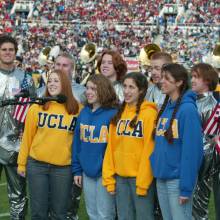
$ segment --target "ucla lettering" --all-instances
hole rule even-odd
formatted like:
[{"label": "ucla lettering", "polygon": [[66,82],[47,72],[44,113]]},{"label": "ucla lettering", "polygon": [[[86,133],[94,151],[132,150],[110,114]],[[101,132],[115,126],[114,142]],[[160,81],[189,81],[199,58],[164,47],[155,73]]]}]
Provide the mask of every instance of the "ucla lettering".
[{"label": "ucla lettering", "polygon": [[70,126],[68,130],[70,131],[74,131],[75,129],[77,118],[78,117],[73,117],[72,121],[71,122]]},{"label": "ucla lettering", "polygon": [[38,126],[39,127],[44,127],[46,122],[46,119],[48,115],[49,114],[40,112],[37,114],[39,115]]},{"label": "ucla lettering", "polygon": [[[160,118],[158,122],[158,123],[156,131],[156,135],[159,136],[164,136],[164,134],[169,125],[170,121],[168,121],[168,118]],[[174,119],[173,122],[172,126],[173,138],[177,139],[179,138],[178,127],[178,123],[177,119]]]},{"label": "ucla lettering", "polygon": [[63,115],[59,115],[59,124],[58,128],[60,129],[67,130],[67,126],[65,125],[63,125],[63,118],[64,116]]},{"label": "ucla lettering", "polygon": [[[58,115],[52,114],[48,116],[48,127],[51,128],[55,128],[56,126],[56,120],[53,120],[53,118],[56,119],[57,119]],[[52,123],[52,119],[53,121]]]},{"label": "ucla lettering", "polygon": [[67,124],[64,121],[64,115],[51,114],[39,112],[38,115],[38,127],[40,128],[45,127],[52,128],[56,128],[62,130],[74,131],[76,123],[77,118],[75,117],[73,117],[71,122]]},{"label": "ucla lettering", "polygon": [[117,130],[117,135],[122,136],[128,136],[139,137],[143,137],[143,121],[137,121],[135,128],[131,128],[129,125],[131,120],[120,120],[117,125],[116,132]]},{"label": "ucla lettering", "polygon": [[85,142],[96,143],[105,143],[107,142],[108,132],[108,127],[106,125],[102,125],[100,131],[97,135],[96,128],[94,125],[88,125],[80,124],[80,139]]}]

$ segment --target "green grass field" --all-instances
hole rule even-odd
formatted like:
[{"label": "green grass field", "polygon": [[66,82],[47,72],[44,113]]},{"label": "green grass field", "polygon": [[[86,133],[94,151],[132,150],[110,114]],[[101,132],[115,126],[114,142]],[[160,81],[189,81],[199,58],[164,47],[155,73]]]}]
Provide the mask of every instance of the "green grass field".
[{"label": "green grass field", "polygon": [[[9,211],[8,207],[9,207],[7,195],[7,188],[4,175],[3,175],[0,181],[0,220],[8,220],[10,219],[9,215]],[[83,199],[81,199],[81,202],[79,211],[78,216],[79,214],[79,220],[88,220],[88,216],[87,216]],[[210,216],[209,219],[211,220],[215,220],[214,214],[214,210],[213,199],[212,197],[209,209]],[[27,220],[30,220],[30,217],[29,214]]]}]

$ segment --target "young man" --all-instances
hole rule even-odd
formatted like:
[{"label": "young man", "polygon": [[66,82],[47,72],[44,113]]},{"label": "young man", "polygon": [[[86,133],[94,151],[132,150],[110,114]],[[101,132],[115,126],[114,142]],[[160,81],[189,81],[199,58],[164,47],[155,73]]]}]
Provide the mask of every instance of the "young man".
[{"label": "young man", "polygon": [[148,90],[146,95],[146,99],[149,101],[151,101],[157,104],[158,108],[160,108],[163,103],[165,96],[166,95],[162,94],[161,89],[160,90],[161,85],[160,83],[162,78],[161,73],[161,69],[164,64],[167,64],[172,63],[172,57],[168,53],[162,52],[157,52],[152,55],[150,62],[151,75],[152,83],[153,84],[149,85]]},{"label": "young man", "polygon": [[[25,214],[27,202],[25,187],[25,179],[17,174],[17,157],[19,149],[20,142],[21,128],[24,124],[20,121],[14,119],[13,114],[15,109],[14,105],[10,105],[4,106],[2,101],[1,103],[0,110],[0,166],[0,175],[3,168],[4,168],[6,176],[8,187],[8,195],[10,207],[10,218],[13,220],[21,220],[25,219]],[[0,100],[12,99],[14,95],[15,95],[21,91],[24,78],[29,85],[32,84],[31,77],[25,76],[24,72],[20,69],[15,68],[14,62],[16,57],[17,47],[17,43],[14,38],[3,34],[0,38]]]},{"label": "young man", "polygon": [[216,219],[220,220],[220,212],[218,206],[219,206],[220,192],[220,175],[219,170],[220,156],[216,149],[216,145],[215,138],[220,132],[216,129],[215,133],[205,132],[208,130],[206,128],[210,126],[209,122],[212,115],[213,111],[219,103],[219,97],[218,100],[213,96],[213,92],[214,92],[218,83],[218,74],[211,65],[203,63],[198,64],[194,65],[191,71],[192,73],[192,77],[191,81],[192,85],[192,90],[197,93],[197,105],[200,116],[201,116],[204,133],[203,143],[204,157],[203,163],[195,190],[193,201],[193,215],[196,219],[200,220],[208,219],[208,206],[213,182],[213,191],[215,203],[216,211]]}]

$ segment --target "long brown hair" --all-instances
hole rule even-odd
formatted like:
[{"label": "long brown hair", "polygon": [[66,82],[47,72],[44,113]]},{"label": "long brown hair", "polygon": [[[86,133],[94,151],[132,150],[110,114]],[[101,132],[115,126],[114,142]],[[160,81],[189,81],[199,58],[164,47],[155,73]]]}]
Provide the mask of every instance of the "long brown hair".
[{"label": "long brown hair", "polygon": [[108,78],[101,74],[93,74],[95,75],[91,75],[88,79],[87,82],[89,82],[89,81],[95,84],[97,88],[97,92],[98,100],[101,106],[104,108],[118,107],[118,102],[117,98],[116,93],[111,82]]},{"label": "long brown hair", "polygon": [[[131,121],[129,125],[131,128],[135,128],[137,122],[138,116],[140,112],[141,105],[143,102],[145,98],[148,87],[148,83],[147,79],[143,74],[134,72],[130,72],[132,73],[129,73],[124,77],[123,82],[127,79],[132,79],[138,88],[139,91],[141,91],[140,95],[139,93],[138,101],[136,105],[136,113],[134,117]],[[121,117],[126,105],[126,104],[125,100],[120,107],[119,110],[115,116],[113,117],[111,122],[115,125],[117,125],[118,121],[122,118]]]},{"label": "long brown hair", "polygon": [[[77,101],[76,100],[73,95],[70,81],[66,74],[61,70],[53,70],[49,73],[48,78],[51,76],[49,75],[53,73],[57,74],[61,82],[61,94],[67,97],[67,100],[64,105],[66,109],[69,114],[74,114],[78,113],[79,109],[79,105]],[[43,106],[44,111],[49,109],[50,102],[46,102]],[[48,91],[48,87],[46,86],[45,98],[46,97],[50,97],[50,95]]]},{"label": "long brown hair", "polygon": [[[179,91],[180,94],[176,102],[176,104],[171,117],[169,126],[164,135],[168,142],[168,143],[172,144],[173,142],[173,136],[172,125],[175,118],[177,112],[181,103],[182,98],[185,93],[189,88],[189,81],[188,74],[187,70],[182,66],[184,65],[176,64],[165,64],[162,68],[161,72],[162,71],[165,74],[169,74],[174,78],[176,82],[182,81],[182,85],[180,86]],[[156,122],[156,127],[158,122],[160,117],[164,111],[167,105],[169,100],[169,96],[167,94],[166,97],[160,110],[157,117]],[[156,132],[156,128],[155,128],[153,132],[153,136],[155,136]]]},{"label": "long brown hair", "polygon": [[122,80],[125,75],[127,71],[127,65],[125,61],[122,57],[119,52],[112,50],[105,50],[102,54],[100,58],[99,58],[97,63],[97,67],[100,73],[101,73],[101,69],[100,69],[103,57],[105,54],[113,56],[112,57],[112,62],[117,75],[117,81],[118,81]]}]

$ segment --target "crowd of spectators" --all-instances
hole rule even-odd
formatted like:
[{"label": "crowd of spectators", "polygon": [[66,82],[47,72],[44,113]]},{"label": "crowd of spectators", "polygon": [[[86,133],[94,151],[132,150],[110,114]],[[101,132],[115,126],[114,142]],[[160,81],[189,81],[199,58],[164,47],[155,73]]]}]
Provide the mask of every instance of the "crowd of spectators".
[{"label": "crowd of spectators", "polygon": [[[161,20],[158,21],[159,12],[165,1],[155,0],[146,1],[146,0],[131,1],[127,0],[77,0],[73,1],[63,0],[47,0],[49,1],[38,0],[34,1],[34,10],[31,18],[23,13],[19,13],[9,14],[15,0],[4,0],[0,2],[1,17],[0,32],[9,32],[16,36],[19,43],[19,48],[18,55],[23,57],[23,62],[26,68],[36,71],[43,67],[39,67],[38,56],[44,47],[58,45],[69,52],[78,60],[80,50],[85,43],[90,42],[94,42],[98,48],[99,53],[105,48],[117,49],[126,57],[138,57],[141,48],[148,43],[155,42],[164,50],[171,53],[180,62],[190,64],[201,61],[208,52],[212,51],[215,45],[219,40],[219,12],[218,1],[178,1],[179,4],[183,3],[185,8],[184,19],[180,16],[179,19],[182,24],[168,25]],[[195,22],[195,24],[187,25],[184,20],[190,23]],[[167,4],[173,4],[173,1],[166,1]],[[205,18],[210,17],[212,23]],[[208,16],[210,12],[213,16]],[[196,24],[198,22],[203,24]]]}]

